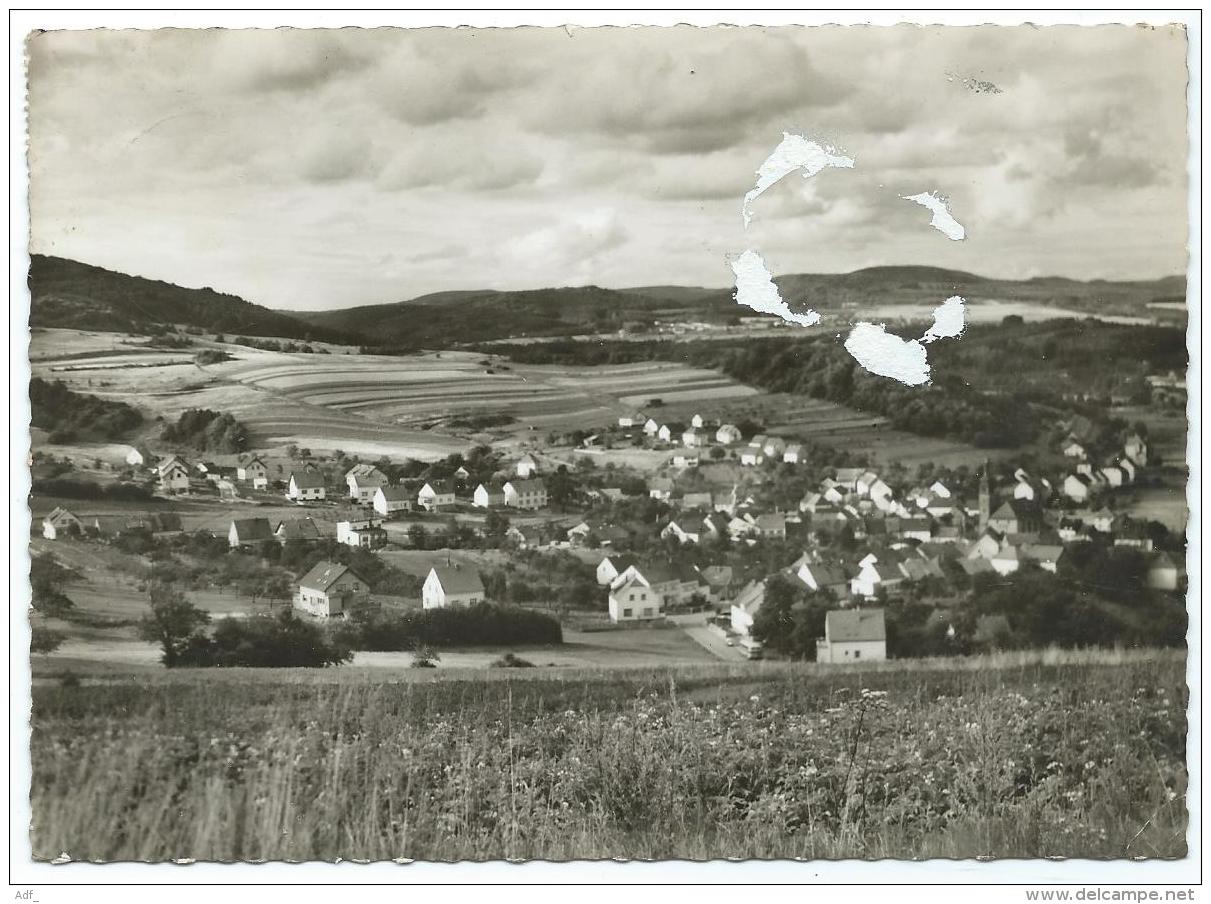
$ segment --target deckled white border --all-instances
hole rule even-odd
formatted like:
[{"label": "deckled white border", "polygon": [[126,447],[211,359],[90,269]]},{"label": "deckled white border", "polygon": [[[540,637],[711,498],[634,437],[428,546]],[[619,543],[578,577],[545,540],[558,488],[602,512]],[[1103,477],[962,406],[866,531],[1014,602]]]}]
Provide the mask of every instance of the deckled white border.
[{"label": "deckled white border", "polygon": [[[10,170],[10,488],[10,638],[15,655],[10,660],[10,696],[13,702],[10,773],[10,881],[36,890],[39,902],[94,899],[95,891],[53,887],[61,882],[105,885],[202,883],[502,883],[617,882],[640,883],[912,883],[910,887],[887,890],[899,901],[915,901],[1026,900],[1017,885],[966,891],[949,883],[1025,883],[1028,887],[1053,882],[1192,885],[1199,882],[1201,769],[1200,552],[1201,349],[1201,132],[1201,25],[1198,11],[879,12],[840,10],[821,13],[728,11],[607,12],[574,10],[515,13],[494,11],[358,12],[71,11],[16,11],[9,16]],[[51,866],[29,862],[28,743],[26,714],[29,692],[27,603],[28,471],[28,332],[26,171],[24,154],[23,35],[36,28],[274,27],[407,26],[625,25],[629,24],[888,25],[908,22],[925,25],[1035,25],[1125,23],[1186,25],[1189,40],[1190,190],[1191,203],[1189,280],[1191,355],[1189,375],[1190,433],[1188,459],[1191,463],[1189,549],[1191,702],[1189,755],[1191,764],[1189,858],[1173,863],[1063,861],[925,862],[634,863],[411,865],[197,865],[183,867],[130,864]],[[331,901],[343,891],[321,887],[290,889],[293,899]],[[174,899],[193,902],[232,892],[182,887],[172,892]],[[158,900],[164,892],[130,886],[121,890],[121,901]],[[519,894],[492,892],[511,899],[531,901],[552,897],[527,888]],[[597,899],[618,894],[610,889],[580,889],[577,898]],[[736,892],[717,890],[703,894],[733,897]],[[357,895],[379,897],[377,890],[360,889]],[[398,900],[400,892],[387,890],[380,896]]]}]

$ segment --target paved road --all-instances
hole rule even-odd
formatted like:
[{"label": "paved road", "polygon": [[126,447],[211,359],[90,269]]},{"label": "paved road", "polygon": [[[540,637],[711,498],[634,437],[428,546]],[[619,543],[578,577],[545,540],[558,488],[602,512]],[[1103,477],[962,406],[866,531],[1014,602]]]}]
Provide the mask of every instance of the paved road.
[{"label": "paved road", "polygon": [[746,654],[739,647],[729,647],[718,635],[713,632],[703,623],[681,625],[686,634],[718,658],[728,662],[745,662],[749,661]]}]

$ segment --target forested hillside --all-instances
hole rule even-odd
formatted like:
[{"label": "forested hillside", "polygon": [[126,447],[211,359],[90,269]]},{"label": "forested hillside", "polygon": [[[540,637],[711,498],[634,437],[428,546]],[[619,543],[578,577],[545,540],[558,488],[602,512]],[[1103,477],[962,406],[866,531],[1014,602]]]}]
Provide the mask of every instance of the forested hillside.
[{"label": "forested hillside", "polygon": [[173,324],[192,326],[215,332],[342,342],[350,339],[342,330],[315,326],[228,294],[223,294],[208,288],[193,289],[113,271],[57,257],[32,254],[29,278],[31,297],[30,326],[53,327],[141,333],[154,325]]}]

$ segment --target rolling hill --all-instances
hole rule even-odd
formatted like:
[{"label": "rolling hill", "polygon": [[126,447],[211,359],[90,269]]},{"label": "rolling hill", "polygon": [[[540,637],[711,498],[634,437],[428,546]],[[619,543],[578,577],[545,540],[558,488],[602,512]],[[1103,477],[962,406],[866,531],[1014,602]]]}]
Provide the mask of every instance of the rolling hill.
[{"label": "rolling hill", "polygon": [[209,288],[197,289],[181,287],[170,283],[133,276],[66,259],[33,254],[28,281],[31,293],[30,326],[137,332],[162,324],[191,326],[210,331],[254,336],[341,342],[355,340],[341,329],[318,326]]},{"label": "rolling hill", "polygon": [[[750,311],[736,306],[731,289],[665,285],[616,289],[594,286],[506,291],[488,289],[438,292],[397,302],[321,311],[297,312],[273,310],[209,289],[189,289],[59,258],[34,255],[29,280],[33,297],[32,326],[137,331],[156,324],[173,323],[227,333],[410,348],[439,347],[497,339],[607,333],[660,320],[691,320],[727,323]],[[1149,304],[1185,300],[1185,279],[1178,277],[1136,282],[1080,281],[1053,276],[1020,281],[993,279],[961,271],[924,266],[878,266],[843,274],[789,274],[774,279],[790,307],[828,312],[868,305],[936,303],[955,293],[974,301],[985,299],[1028,302],[1096,315],[1156,315],[1182,321],[1183,311],[1155,312]]]}]

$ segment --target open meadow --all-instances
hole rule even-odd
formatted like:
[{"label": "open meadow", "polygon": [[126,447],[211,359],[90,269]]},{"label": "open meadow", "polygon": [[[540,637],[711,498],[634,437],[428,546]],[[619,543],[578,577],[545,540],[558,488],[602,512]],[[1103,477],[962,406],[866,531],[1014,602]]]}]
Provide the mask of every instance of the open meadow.
[{"label": "open meadow", "polygon": [[494,670],[448,674],[367,669],[162,671],[66,686],[38,682],[33,691],[32,841],[35,857],[81,860],[387,860],[754,858],[1182,857],[1186,852],[1185,661],[1179,654],[1108,652],[1009,654],[980,660],[893,662],[859,668],[767,663],[618,670]]}]

